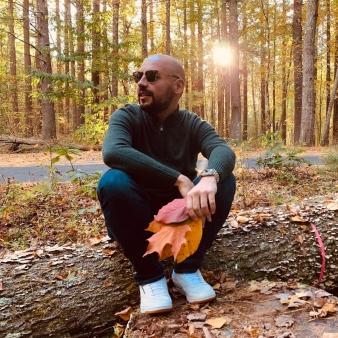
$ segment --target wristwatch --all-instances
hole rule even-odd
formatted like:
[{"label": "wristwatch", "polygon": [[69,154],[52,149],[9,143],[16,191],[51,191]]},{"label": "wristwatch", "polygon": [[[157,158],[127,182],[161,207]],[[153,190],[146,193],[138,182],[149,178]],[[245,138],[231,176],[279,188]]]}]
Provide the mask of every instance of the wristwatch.
[{"label": "wristwatch", "polygon": [[206,169],[202,171],[200,175],[201,177],[210,176],[214,176],[216,179],[216,183],[218,183],[220,178],[218,172],[214,169]]}]

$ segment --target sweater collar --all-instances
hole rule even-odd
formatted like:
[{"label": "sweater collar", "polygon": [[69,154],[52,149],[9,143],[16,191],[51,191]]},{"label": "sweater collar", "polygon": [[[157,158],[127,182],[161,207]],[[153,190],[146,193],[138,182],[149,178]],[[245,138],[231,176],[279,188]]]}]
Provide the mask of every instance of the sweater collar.
[{"label": "sweater collar", "polygon": [[[182,114],[179,109],[179,106],[177,106],[177,107],[166,119],[162,125],[165,126],[170,127],[175,125],[180,121]],[[160,123],[158,120],[156,116],[149,115],[148,113],[142,110],[147,117],[148,120],[154,125],[160,125]]]}]

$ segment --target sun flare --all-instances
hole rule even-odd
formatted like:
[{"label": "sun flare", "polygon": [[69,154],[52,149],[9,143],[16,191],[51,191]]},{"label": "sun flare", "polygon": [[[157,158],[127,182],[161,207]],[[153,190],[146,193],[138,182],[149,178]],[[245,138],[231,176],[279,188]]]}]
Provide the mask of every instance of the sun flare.
[{"label": "sun flare", "polygon": [[219,47],[215,47],[214,50],[213,55],[215,62],[223,66],[229,64],[231,60],[231,56],[230,47],[217,46]]}]

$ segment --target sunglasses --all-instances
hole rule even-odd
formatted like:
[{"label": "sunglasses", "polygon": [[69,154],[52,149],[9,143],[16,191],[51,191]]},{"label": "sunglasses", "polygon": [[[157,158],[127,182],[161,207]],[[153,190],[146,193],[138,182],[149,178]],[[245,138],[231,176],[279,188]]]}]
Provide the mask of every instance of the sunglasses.
[{"label": "sunglasses", "polygon": [[136,83],[138,83],[144,75],[145,75],[147,82],[151,83],[155,82],[157,78],[157,74],[160,73],[173,77],[177,79],[180,79],[180,77],[175,75],[166,73],[158,70],[149,70],[145,72],[137,71],[132,73],[133,78]]}]

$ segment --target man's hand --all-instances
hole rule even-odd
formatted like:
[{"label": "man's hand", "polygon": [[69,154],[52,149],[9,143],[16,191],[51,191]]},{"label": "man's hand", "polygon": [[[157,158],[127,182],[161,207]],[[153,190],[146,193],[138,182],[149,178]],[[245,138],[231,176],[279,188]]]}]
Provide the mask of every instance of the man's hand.
[{"label": "man's hand", "polygon": [[195,220],[199,218],[204,219],[206,218],[211,223],[211,215],[215,213],[216,209],[215,196],[217,191],[217,187],[216,178],[213,176],[206,176],[201,178],[200,182],[189,191],[187,195],[187,210],[191,218]]},{"label": "man's hand", "polygon": [[205,218],[211,223],[211,215],[215,213],[216,209],[215,196],[217,191],[217,187],[216,178],[213,176],[208,176],[202,177],[200,181],[196,186],[191,182],[189,178],[183,175],[180,175],[174,185],[177,186],[182,196],[187,198],[187,210],[190,217],[194,220],[200,218],[204,220]]}]

